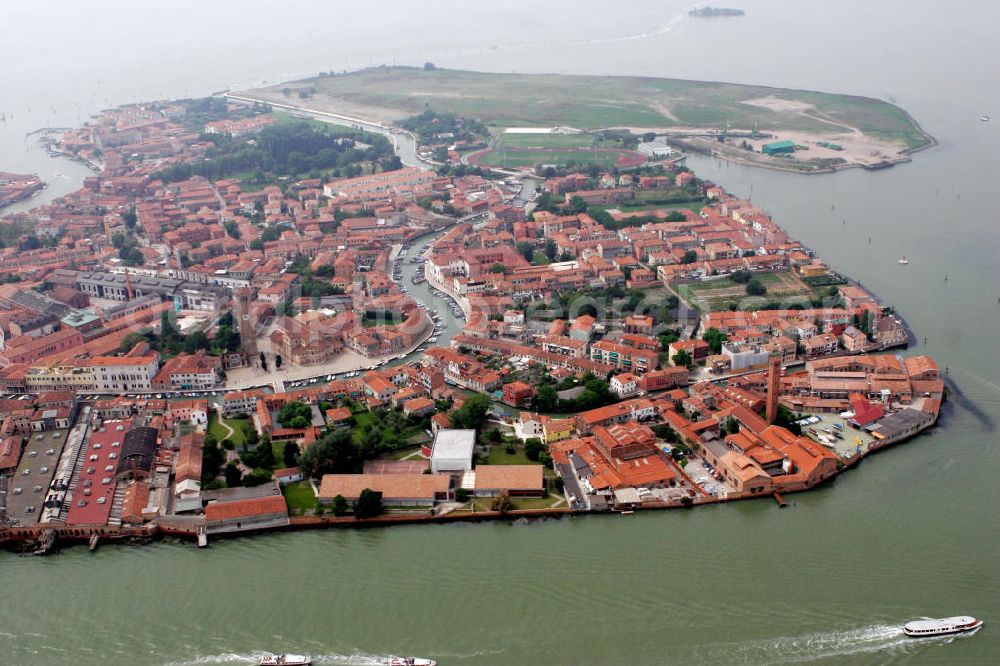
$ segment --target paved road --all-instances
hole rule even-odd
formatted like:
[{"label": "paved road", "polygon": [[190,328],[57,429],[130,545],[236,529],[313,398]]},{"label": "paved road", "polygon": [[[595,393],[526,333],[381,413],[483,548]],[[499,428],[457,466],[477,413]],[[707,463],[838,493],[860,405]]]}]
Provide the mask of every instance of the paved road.
[{"label": "paved road", "polygon": [[570,503],[570,508],[580,508],[589,509],[589,503],[572,466],[568,464],[558,464],[556,465],[564,483],[564,491],[568,502],[570,496],[574,496],[576,500]]}]

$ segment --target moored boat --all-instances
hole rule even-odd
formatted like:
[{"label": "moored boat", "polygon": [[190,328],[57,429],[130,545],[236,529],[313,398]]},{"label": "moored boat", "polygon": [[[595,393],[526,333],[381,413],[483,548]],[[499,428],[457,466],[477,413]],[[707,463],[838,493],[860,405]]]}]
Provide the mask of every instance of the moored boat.
[{"label": "moored boat", "polygon": [[278,655],[266,655],[262,657],[259,662],[259,666],[309,666],[313,663],[310,658],[302,655],[284,654]]},{"label": "moored boat", "polygon": [[906,635],[912,637],[927,637],[966,633],[978,630],[984,622],[971,616],[955,616],[946,618],[934,619],[930,618],[912,621],[906,624],[903,629]]}]

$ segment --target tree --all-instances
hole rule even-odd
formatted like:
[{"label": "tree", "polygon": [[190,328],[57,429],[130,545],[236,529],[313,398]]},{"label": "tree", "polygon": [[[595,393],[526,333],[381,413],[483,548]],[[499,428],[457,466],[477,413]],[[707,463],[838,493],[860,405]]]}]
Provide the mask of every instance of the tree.
[{"label": "tree", "polygon": [[247,487],[255,487],[270,482],[272,478],[272,474],[268,469],[258,468],[251,473],[243,477],[242,484]]},{"label": "tree", "polygon": [[543,384],[539,386],[535,395],[532,399],[532,406],[534,410],[541,412],[552,412],[555,408],[558,401],[557,390],[550,384]]},{"label": "tree", "polygon": [[160,338],[166,340],[175,337],[176,333],[170,321],[168,310],[164,310],[161,314],[161,325]]},{"label": "tree", "polygon": [[137,220],[137,214],[134,205],[121,215],[128,230],[132,230],[136,226]]},{"label": "tree", "polygon": [[586,200],[579,196],[572,196],[569,202],[569,209],[572,214],[579,214],[587,212],[588,206]]},{"label": "tree", "polygon": [[739,270],[734,272],[730,275],[730,279],[734,282],[738,284],[747,284],[751,280],[752,276],[748,271]]},{"label": "tree", "polygon": [[503,263],[498,262],[493,264],[490,269],[490,272],[496,274],[501,274],[505,272],[505,267]]},{"label": "tree", "polygon": [[290,442],[285,445],[283,452],[283,462],[286,467],[294,467],[297,463],[300,451],[297,443],[293,442]]},{"label": "tree", "polygon": [[370,518],[380,515],[383,511],[382,496],[381,492],[374,491],[368,488],[364,488],[361,492],[358,499],[355,503],[354,510],[355,517],[362,519]]},{"label": "tree", "polygon": [[694,263],[697,259],[697,252],[694,250],[687,250],[684,254],[680,262],[682,264],[689,264]]},{"label": "tree", "polygon": [[202,484],[206,483],[215,479],[219,472],[225,459],[225,453],[216,445],[215,440],[211,441],[206,437],[202,453]]},{"label": "tree", "polygon": [[491,510],[496,511],[502,514],[506,514],[513,509],[513,504],[507,491],[505,490],[500,493],[493,501],[491,505]]},{"label": "tree", "polygon": [[460,429],[479,429],[486,420],[491,405],[491,401],[486,395],[475,395],[466,399],[462,407],[450,413],[449,418],[453,428]]},{"label": "tree", "polygon": [[225,468],[225,475],[226,485],[229,487],[237,487],[242,485],[242,473],[236,463],[230,461]]},{"label": "tree", "polygon": [[545,241],[544,252],[547,258],[551,261],[555,261],[558,253],[558,245],[554,239],[548,238]]},{"label": "tree", "polygon": [[523,256],[526,260],[530,262],[534,255],[534,247],[532,243],[528,241],[521,241],[516,244],[517,252]]},{"label": "tree", "polygon": [[312,409],[308,404],[296,401],[291,401],[282,406],[278,414],[278,421],[284,426],[288,428],[305,428],[311,423]]},{"label": "tree", "polygon": [[350,430],[341,428],[328,433],[307,448],[300,456],[300,466],[308,477],[318,479],[328,473],[358,473],[361,469],[362,460],[359,447],[355,444]]},{"label": "tree", "polygon": [[739,424],[734,417],[730,416],[727,420],[725,425],[727,434],[735,434],[739,432]]},{"label": "tree", "polygon": [[680,211],[673,211],[667,215],[664,220],[668,222],[682,222],[687,219],[684,213]]},{"label": "tree", "polygon": [[332,506],[332,510],[335,516],[342,516],[346,514],[349,508],[346,500],[343,496],[338,494],[333,499]]},{"label": "tree", "polygon": [[282,362],[282,358],[280,354],[276,354],[274,359],[275,367],[276,369],[280,369]]},{"label": "tree", "polygon": [[538,461],[541,454],[545,452],[545,446],[540,439],[536,437],[533,437],[526,440],[524,450],[525,448],[525,456],[532,461]]},{"label": "tree", "polygon": [[722,345],[728,338],[727,334],[720,331],[714,327],[709,327],[703,336],[703,340],[708,344],[712,354],[720,354],[721,352]]},{"label": "tree", "polygon": [[689,368],[693,366],[693,360],[690,354],[686,350],[681,350],[675,354],[671,360],[675,366],[683,366]]},{"label": "tree", "polygon": [[661,351],[668,351],[670,345],[678,340],[679,340],[679,335],[674,331],[670,331],[663,334],[659,337]]},{"label": "tree", "polygon": [[745,290],[748,295],[755,296],[762,296],[767,293],[767,289],[760,279],[754,276],[746,285]]},{"label": "tree", "polygon": [[458,502],[464,503],[468,501],[469,497],[469,492],[466,488],[459,487],[455,489],[455,500]]}]

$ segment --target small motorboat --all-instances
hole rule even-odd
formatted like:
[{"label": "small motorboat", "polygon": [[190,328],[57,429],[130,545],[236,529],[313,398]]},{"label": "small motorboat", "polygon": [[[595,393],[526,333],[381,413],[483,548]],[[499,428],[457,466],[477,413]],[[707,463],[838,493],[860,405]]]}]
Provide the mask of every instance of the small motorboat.
[{"label": "small motorboat", "polygon": [[433,660],[413,657],[391,657],[386,663],[385,661],[386,666],[437,666],[437,662]]},{"label": "small motorboat", "polygon": [[909,262],[909,261],[905,256],[905,255],[898,260],[897,259],[897,263],[903,265],[907,265]]},{"label": "small motorboat", "polygon": [[985,116],[981,116],[980,119],[983,122],[988,122],[991,120],[990,116],[984,115]]},{"label": "small motorboat", "polygon": [[313,663],[309,657],[301,655],[284,654],[278,655],[266,655],[260,658],[259,662],[259,666],[309,666]]},{"label": "small motorboat", "polygon": [[956,616],[945,618],[935,619],[927,618],[908,622],[903,628],[905,635],[912,637],[928,637],[945,635],[969,633],[978,630],[984,622],[971,616]]}]

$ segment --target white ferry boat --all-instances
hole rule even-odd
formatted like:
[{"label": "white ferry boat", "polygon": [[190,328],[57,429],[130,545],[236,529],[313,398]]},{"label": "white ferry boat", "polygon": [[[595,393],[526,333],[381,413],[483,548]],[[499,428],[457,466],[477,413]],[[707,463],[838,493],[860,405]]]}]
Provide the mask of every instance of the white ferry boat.
[{"label": "white ferry boat", "polygon": [[982,626],[983,621],[970,616],[956,616],[946,618],[934,619],[930,618],[912,621],[906,624],[903,629],[906,635],[912,637],[926,637],[973,632]]},{"label": "white ferry boat", "polygon": [[301,655],[285,654],[279,655],[267,655],[260,658],[259,666],[309,666],[313,663],[309,657]]}]

